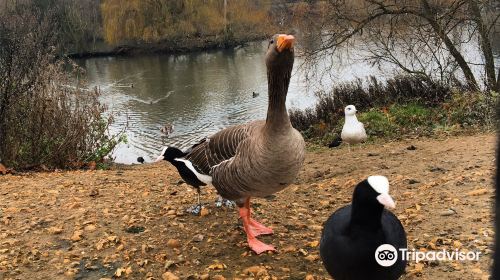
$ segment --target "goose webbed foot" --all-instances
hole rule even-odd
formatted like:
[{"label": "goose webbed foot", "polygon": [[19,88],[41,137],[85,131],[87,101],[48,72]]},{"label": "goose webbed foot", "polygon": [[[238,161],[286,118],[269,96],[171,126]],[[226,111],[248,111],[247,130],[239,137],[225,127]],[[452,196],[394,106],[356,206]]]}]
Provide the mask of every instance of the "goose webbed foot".
[{"label": "goose webbed foot", "polygon": [[255,236],[266,235],[268,235],[273,234],[273,230],[261,224],[255,220],[251,218],[249,220],[249,229],[253,232]]},{"label": "goose webbed foot", "polygon": [[240,218],[242,219],[243,225],[244,230],[247,236],[247,241],[251,250],[258,254],[260,254],[266,251],[276,251],[275,247],[271,245],[265,244],[255,237],[264,234],[271,234],[273,233],[272,229],[266,227],[251,218],[251,213],[250,209],[249,198],[245,200],[244,206],[239,208]]},{"label": "goose webbed foot", "polygon": [[236,207],[236,203],[234,201],[228,200],[219,196],[218,195],[217,201],[216,199],[215,206],[218,208],[223,207],[223,206],[231,209]]},{"label": "goose webbed foot", "polygon": [[260,254],[267,251],[276,251],[275,247],[272,245],[266,244],[254,237],[254,238],[247,237],[247,241],[249,245],[249,246],[256,254]]}]

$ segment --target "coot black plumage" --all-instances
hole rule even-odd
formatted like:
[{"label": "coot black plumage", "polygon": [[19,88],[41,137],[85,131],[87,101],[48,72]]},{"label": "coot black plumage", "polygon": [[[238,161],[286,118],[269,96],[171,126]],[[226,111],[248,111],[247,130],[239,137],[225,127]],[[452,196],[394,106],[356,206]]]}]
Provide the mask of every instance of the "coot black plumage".
[{"label": "coot black plumage", "polygon": [[[324,226],[320,247],[320,252],[325,268],[332,277],[337,280],[363,280],[367,279],[378,280],[386,280],[397,279],[404,273],[406,264],[399,253],[399,248],[407,248],[406,234],[402,225],[395,215],[384,209],[384,205],[392,209],[395,205],[388,193],[389,185],[387,178],[383,176],[370,176],[369,178],[359,183],[354,190],[352,204],[338,210],[330,216]],[[398,259],[392,266],[386,267],[379,265],[375,258],[375,253],[378,247],[383,244],[390,244],[398,250]]]}]

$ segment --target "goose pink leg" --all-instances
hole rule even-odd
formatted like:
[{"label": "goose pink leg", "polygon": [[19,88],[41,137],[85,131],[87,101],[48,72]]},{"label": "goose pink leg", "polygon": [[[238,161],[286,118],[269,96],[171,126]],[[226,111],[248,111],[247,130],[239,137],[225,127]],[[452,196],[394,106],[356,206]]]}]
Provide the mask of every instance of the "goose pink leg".
[{"label": "goose pink leg", "polygon": [[271,234],[273,233],[272,229],[266,227],[251,218],[250,201],[247,197],[243,206],[239,210],[240,216],[243,222],[244,229],[247,235],[247,241],[250,247],[255,253],[260,254],[266,251],[276,251],[274,246],[266,244],[258,240],[256,237],[263,234]]}]

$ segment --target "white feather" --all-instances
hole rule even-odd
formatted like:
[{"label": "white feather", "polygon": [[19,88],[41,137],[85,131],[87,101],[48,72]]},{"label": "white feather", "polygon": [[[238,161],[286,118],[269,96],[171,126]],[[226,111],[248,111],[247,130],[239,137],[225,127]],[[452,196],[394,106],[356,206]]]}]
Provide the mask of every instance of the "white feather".
[{"label": "white feather", "polygon": [[389,183],[388,179],[384,176],[369,176],[367,180],[369,184],[377,193],[382,194],[388,194],[389,192]]},{"label": "white feather", "polygon": [[184,162],[187,167],[191,170],[200,181],[206,184],[211,184],[212,182],[212,177],[208,175],[202,174],[196,171],[196,170],[191,162],[187,160],[179,158],[174,159],[177,161]]}]

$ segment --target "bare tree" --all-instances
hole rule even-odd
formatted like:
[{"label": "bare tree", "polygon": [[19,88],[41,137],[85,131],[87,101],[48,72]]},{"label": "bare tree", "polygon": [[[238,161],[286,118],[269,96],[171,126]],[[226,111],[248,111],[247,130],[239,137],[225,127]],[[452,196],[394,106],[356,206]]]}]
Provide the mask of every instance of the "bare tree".
[{"label": "bare tree", "polygon": [[[406,0],[360,0],[356,1],[340,0],[328,0],[323,8],[328,11],[326,17],[316,26],[321,32],[320,45],[306,51],[306,58],[313,62],[317,58],[335,54],[339,47],[351,44],[362,45],[366,50],[366,58],[375,64],[391,63],[407,73],[424,76],[429,78],[438,76],[441,80],[449,82],[456,80],[455,75],[459,69],[468,86],[473,89],[479,89],[481,77],[472,70],[478,66],[482,67],[486,89],[500,91],[500,73],[496,76],[494,56],[491,44],[494,30],[499,24],[500,13],[492,0],[420,0],[416,1]],[[471,61],[467,56],[467,47],[474,43],[480,51],[482,61]]]}]

